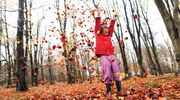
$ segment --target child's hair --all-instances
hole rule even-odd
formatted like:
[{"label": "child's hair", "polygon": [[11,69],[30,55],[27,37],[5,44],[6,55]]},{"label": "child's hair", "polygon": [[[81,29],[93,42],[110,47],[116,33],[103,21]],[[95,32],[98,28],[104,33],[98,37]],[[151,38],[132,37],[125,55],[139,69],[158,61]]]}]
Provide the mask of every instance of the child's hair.
[{"label": "child's hair", "polygon": [[103,23],[102,25],[101,23],[101,28],[100,33],[102,33],[105,28],[108,28],[107,24]]},{"label": "child's hair", "polygon": [[109,20],[109,17],[107,17],[104,19],[103,20],[102,24],[107,24],[107,22],[105,21]]}]

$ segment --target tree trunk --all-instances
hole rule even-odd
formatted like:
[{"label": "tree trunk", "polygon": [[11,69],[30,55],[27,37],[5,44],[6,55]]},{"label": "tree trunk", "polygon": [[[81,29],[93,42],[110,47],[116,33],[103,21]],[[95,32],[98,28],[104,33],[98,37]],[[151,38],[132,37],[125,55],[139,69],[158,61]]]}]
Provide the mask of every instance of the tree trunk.
[{"label": "tree trunk", "polygon": [[18,82],[17,80],[18,85],[17,83],[17,89],[15,90],[20,91],[26,91],[28,90],[26,82],[26,68],[23,67],[27,65],[25,64],[24,59],[24,50],[23,39],[24,23],[24,0],[19,0],[19,7],[18,18],[18,22],[17,37],[17,63],[18,67],[17,74]]},{"label": "tree trunk", "polygon": [[[2,45],[1,41],[2,39],[1,35],[2,35],[3,30],[2,27],[3,29],[2,24],[3,26],[2,21],[3,20],[2,16],[3,18],[2,13],[2,9],[0,9],[0,53],[1,51],[1,46],[2,48],[1,44]],[[2,58],[1,60],[1,53],[0,56],[0,72],[1,74],[2,64],[2,60],[1,62]],[[0,1],[0,5],[2,6],[2,0]]]},{"label": "tree trunk", "polygon": [[[8,87],[7,85],[8,88],[11,84],[11,61],[10,63],[11,58],[9,46],[9,36],[8,31],[7,24],[5,26],[6,36],[6,40],[7,38],[6,43],[6,48],[8,63],[7,61],[8,75],[8,85],[7,83]],[[7,23],[6,17],[6,11],[5,14],[5,23]],[[5,0],[5,5],[6,5],[6,1]],[[6,10],[6,6],[5,7],[5,12]]]},{"label": "tree trunk", "polygon": [[[64,50],[63,55],[66,59],[67,57],[68,47],[67,46],[67,42],[65,41],[67,41],[66,37],[67,39],[66,35],[66,31],[67,17],[67,13],[65,13],[63,22],[60,22],[63,20],[59,20],[60,28],[61,33],[62,31],[61,36],[64,36],[65,40],[60,42],[63,42],[63,48]],[[68,77],[67,76],[68,80],[67,78],[69,84],[70,83],[72,82],[72,77],[70,72],[71,70],[70,69],[70,65],[68,61],[69,60],[65,60],[66,64],[65,66],[66,66],[67,75]],[[60,18],[60,14],[59,11],[60,9],[59,2],[60,4],[59,0],[56,1],[57,13],[57,17]],[[67,12],[67,7],[66,0],[64,0],[64,8],[65,10],[63,11]]]},{"label": "tree trunk", "polygon": [[[140,28],[141,26],[140,21],[140,17],[139,17],[136,19],[133,17],[132,21],[133,20],[134,21],[133,26],[133,28],[135,28],[137,34],[135,36],[134,32],[135,34],[135,30],[133,33],[131,30],[128,18],[127,12],[126,5],[124,1],[124,0],[123,1],[124,7],[126,20],[127,24],[127,28],[130,35],[132,41],[133,47],[135,51],[138,63],[141,70],[140,71],[141,76],[143,76],[144,71],[145,73],[145,67],[144,69],[143,64],[142,59],[143,61],[142,55],[141,44],[140,35],[141,33]],[[131,9],[132,17],[133,15],[134,16],[134,11],[132,3],[132,1],[129,1]],[[137,13],[137,15],[139,15],[139,13],[138,6],[136,11]],[[137,4],[135,5],[137,6]]]},{"label": "tree trunk", "polygon": [[178,65],[178,73],[180,73],[180,44],[179,46],[180,40],[180,9],[179,4],[180,6],[180,0],[173,0],[174,7],[173,16],[174,14],[174,19],[175,23],[174,21],[176,27],[178,31],[176,31],[175,39],[172,40],[174,45],[175,51],[176,60],[178,63],[177,67]]},{"label": "tree trunk", "polygon": [[41,55],[40,60],[41,64],[40,69],[41,67],[41,76],[43,81],[42,85],[44,85],[44,79],[45,81],[44,74],[43,66],[44,68],[43,63],[43,59],[42,52],[41,50]]},{"label": "tree trunk", "polygon": [[[33,49],[32,45],[33,44],[29,45],[30,51],[29,53],[30,59],[31,73],[31,84],[33,87],[34,83],[33,85],[34,81],[33,77],[34,77],[33,73],[34,73],[33,66],[34,64],[33,63],[33,59],[32,50],[33,52],[32,47]],[[32,31],[31,17],[30,15],[30,19],[29,24],[30,25],[29,28],[30,42],[31,44],[33,40],[32,39],[32,33],[31,29]],[[30,8],[29,13],[31,13],[32,6],[32,2],[29,3]]]},{"label": "tree trunk", "polygon": [[177,36],[174,38],[180,38],[180,9],[179,4],[180,6],[180,0],[173,0],[174,8],[173,13],[174,17],[173,15],[174,19],[175,26],[176,26],[178,31],[175,36]]},{"label": "tree trunk", "polygon": [[28,25],[28,13],[27,0],[25,0],[24,4],[25,2],[25,11],[26,9],[25,16],[26,16],[25,20],[26,18],[25,23],[25,29],[26,27],[25,32],[26,43],[25,46],[25,60],[24,58],[25,62],[27,62],[28,56],[28,52],[29,48],[28,43],[29,39],[29,35],[28,30],[29,30]]},{"label": "tree trunk", "polygon": [[157,75],[158,69],[157,71],[156,65],[153,60],[153,58],[151,54],[150,47],[149,45],[151,44],[148,44],[148,40],[146,35],[145,34],[143,30],[143,28],[142,28],[144,39],[144,45],[145,45],[148,56],[150,64],[149,65],[151,74],[153,75]]},{"label": "tree trunk", "polygon": [[174,2],[174,19],[172,19],[171,15],[170,17],[167,10],[163,2],[163,0],[154,0],[156,4],[156,6],[157,6],[162,17],[164,22],[169,35],[171,39],[172,43],[174,47],[174,51],[176,58],[176,60],[178,64],[177,67],[178,65],[178,69],[180,69],[180,44],[179,46],[180,40],[180,27],[179,23],[180,25],[179,10],[178,6],[179,4],[179,0],[173,0]]},{"label": "tree trunk", "polygon": [[50,68],[48,68],[49,76],[50,84],[54,84],[53,80],[52,69],[52,64],[49,63],[53,63],[51,61],[52,58],[50,58],[50,52],[48,50],[48,63],[51,65],[47,66]]}]

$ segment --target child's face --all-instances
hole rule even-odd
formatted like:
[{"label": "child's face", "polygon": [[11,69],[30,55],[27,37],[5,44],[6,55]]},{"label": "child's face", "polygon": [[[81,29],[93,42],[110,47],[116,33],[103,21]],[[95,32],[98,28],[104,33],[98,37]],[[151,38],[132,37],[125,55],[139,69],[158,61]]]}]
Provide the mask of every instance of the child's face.
[{"label": "child's face", "polygon": [[109,35],[108,28],[104,28],[102,34],[103,35]]}]

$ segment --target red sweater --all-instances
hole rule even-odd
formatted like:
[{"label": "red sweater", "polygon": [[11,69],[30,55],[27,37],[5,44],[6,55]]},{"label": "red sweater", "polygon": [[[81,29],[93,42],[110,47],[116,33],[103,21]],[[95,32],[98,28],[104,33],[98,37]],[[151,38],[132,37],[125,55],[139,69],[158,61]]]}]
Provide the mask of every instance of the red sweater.
[{"label": "red sweater", "polygon": [[109,33],[109,35],[107,36],[102,35],[102,33],[97,34],[99,33],[97,32],[100,32],[101,28],[101,18],[99,17],[95,19],[95,30],[94,30],[96,37],[95,35],[96,39],[96,42],[95,53],[97,56],[100,55],[114,55],[114,48],[112,44],[111,39],[114,29],[115,20],[111,20],[110,23],[110,25],[108,29]]}]

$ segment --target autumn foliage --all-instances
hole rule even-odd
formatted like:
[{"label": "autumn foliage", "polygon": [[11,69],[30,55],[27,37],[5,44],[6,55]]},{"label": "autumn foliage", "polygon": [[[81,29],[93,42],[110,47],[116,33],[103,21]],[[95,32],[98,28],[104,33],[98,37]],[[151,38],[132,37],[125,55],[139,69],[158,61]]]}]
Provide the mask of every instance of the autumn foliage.
[{"label": "autumn foliage", "polygon": [[[36,87],[29,87],[29,90],[25,92],[16,92],[15,88],[8,88],[0,87],[0,100],[7,100],[5,99],[12,100],[63,100],[108,100],[106,99],[115,100],[176,100],[180,99],[180,92],[179,94],[180,88],[180,80],[179,76],[166,75],[164,76],[160,76],[156,77],[152,76],[147,78],[134,77],[128,80],[124,81],[122,81],[123,92],[121,93],[116,93],[116,90],[115,85],[112,86],[113,92],[111,95],[107,95],[105,90],[106,90],[105,86],[102,82],[95,80],[97,81],[89,82],[87,81],[83,83],[71,84],[64,83],[60,82],[56,82],[55,84],[51,85],[49,83],[45,83],[47,84]],[[43,83],[46,81],[43,79],[39,80]],[[79,77],[78,80],[80,80]]]}]

